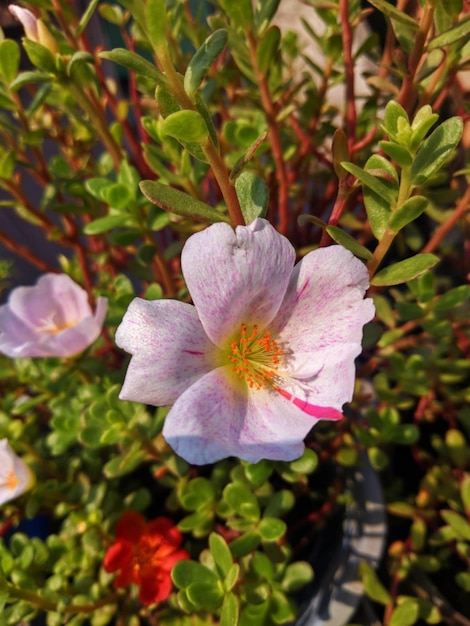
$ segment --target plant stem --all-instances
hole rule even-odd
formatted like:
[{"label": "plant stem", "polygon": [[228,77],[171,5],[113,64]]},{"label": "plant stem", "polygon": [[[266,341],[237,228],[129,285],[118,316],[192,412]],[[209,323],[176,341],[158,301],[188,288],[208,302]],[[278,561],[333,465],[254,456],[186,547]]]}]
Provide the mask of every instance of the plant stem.
[{"label": "plant stem", "polygon": [[413,91],[416,74],[420,64],[424,61],[424,57],[423,52],[428,35],[433,23],[434,11],[434,7],[429,1],[425,6],[419,29],[415,36],[415,41],[413,49],[409,57],[408,64],[408,72],[403,81],[399,94],[396,101],[410,114],[413,108],[414,102],[412,98]]},{"label": "plant stem", "polygon": [[276,119],[277,115],[277,111],[271,96],[266,76],[259,67],[257,59],[257,43],[252,31],[249,31],[247,36],[251,62],[260,90],[261,102],[264,109],[269,130],[269,139],[271,144],[273,157],[275,165],[275,172],[278,183],[279,190],[278,199],[279,221],[278,228],[281,233],[287,234],[289,223],[288,184],[288,178],[283,153],[280,135]]},{"label": "plant stem", "polygon": [[434,251],[445,237],[452,229],[455,225],[465,214],[470,208],[470,186],[468,186],[464,194],[458,202],[454,212],[441,224],[440,224],[431,238],[421,251],[423,253],[429,253]]},{"label": "plant stem", "polygon": [[344,60],[346,81],[346,123],[349,153],[352,153],[354,147],[355,141],[357,115],[355,104],[355,81],[354,62],[352,52],[352,48],[353,34],[349,17],[349,0],[340,0],[339,5]]},{"label": "plant stem", "polygon": [[28,247],[11,240],[0,230],[0,242],[19,256],[23,257],[24,259],[44,272],[51,273],[56,273],[58,272],[57,268],[54,268],[41,258],[35,255]]},{"label": "plant stem", "polygon": [[61,612],[69,614],[84,613],[90,613],[103,606],[116,602],[117,598],[117,594],[111,594],[94,603],[78,605],[70,605],[59,608],[59,604],[46,599],[32,592],[19,588],[7,583],[8,593],[10,597],[23,600],[45,611],[52,612]]},{"label": "plant stem", "polygon": [[[230,182],[228,169],[210,137],[209,136],[207,143],[201,147],[213,171],[216,180],[226,203],[228,212],[233,226],[244,225],[245,222],[234,186]],[[167,46],[155,46],[155,50],[159,61],[167,79],[169,87],[172,91],[179,104],[183,109],[197,111],[197,108],[186,93],[182,84],[179,76],[175,69],[169,54]]]},{"label": "plant stem", "polygon": [[83,109],[87,114],[101,138],[113,161],[116,171],[119,171],[122,159],[122,154],[120,148],[109,131],[108,125],[102,110],[98,107],[96,102],[92,102],[88,97],[85,91],[69,80],[66,86],[76,101]]},{"label": "plant stem", "polygon": [[[370,276],[372,277],[388,251],[396,236],[397,232],[387,227],[373,254],[373,258],[367,264]],[[400,179],[400,184],[397,202],[394,207],[391,208],[392,213],[400,207],[410,196],[412,189],[410,178],[410,166],[402,168]]]}]

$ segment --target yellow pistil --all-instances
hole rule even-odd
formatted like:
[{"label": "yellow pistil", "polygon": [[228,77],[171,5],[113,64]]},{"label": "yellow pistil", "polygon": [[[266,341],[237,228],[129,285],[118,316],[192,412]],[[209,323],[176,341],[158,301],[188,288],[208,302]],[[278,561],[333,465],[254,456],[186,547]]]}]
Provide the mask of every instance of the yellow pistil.
[{"label": "yellow pistil", "polygon": [[16,488],[19,483],[19,481],[13,469],[12,468],[6,478],[5,483],[8,489],[13,490]]},{"label": "yellow pistil", "polygon": [[55,315],[52,311],[48,318],[43,319],[41,325],[36,326],[36,332],[47,333],[53,335],[59,334],[63,331],[76,325],[77,323],[76,321],[65,323],[59,325],[54,319]]},{"label": "yellow pistil", "polygon": [[255,323],[250,333],[246,324],[242,324],[239,340],[231,342],[231,352],[228,356],[229,360],[233,365],[233,371],[239,379],[245,380],[250,388],[260,389],[266,386],[273,386],[283,352],[269,330],[261,329]]}]

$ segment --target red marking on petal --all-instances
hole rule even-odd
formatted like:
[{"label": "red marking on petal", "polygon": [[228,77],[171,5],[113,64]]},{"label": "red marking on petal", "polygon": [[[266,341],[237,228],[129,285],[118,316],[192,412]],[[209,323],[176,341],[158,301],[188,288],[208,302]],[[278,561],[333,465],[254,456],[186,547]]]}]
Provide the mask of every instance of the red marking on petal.
[{"label": "red marking on petal", "polygon": [[306,281],[298,293],[296,297],[296,301],[298,301],[301,297],[303,293],[309,285],[310,279],[307,279]]},{"label": "red marking on petal", "polygon": [[184,352],[191,355],[203,355],[204,353],[199,351],[183,350],[183,352]]},{"label": "red marking on petal", "polygon": [[343,413],[340,411],[332,407],[326,407],[309,403],[306,401],[296,397],[284,390],[276,387],[276,390],[280,395],[284,397],[307,414],[319,419],[326,419],[334,421],[337,421],[343,418]]}]

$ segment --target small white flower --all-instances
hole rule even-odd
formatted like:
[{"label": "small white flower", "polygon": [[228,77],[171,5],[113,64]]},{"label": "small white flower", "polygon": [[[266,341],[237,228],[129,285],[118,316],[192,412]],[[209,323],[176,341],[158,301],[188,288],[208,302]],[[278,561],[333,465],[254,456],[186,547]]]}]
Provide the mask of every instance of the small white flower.
[{"label": "small white flower", "polygon": [[33,484],[35,479],[33,473],[23,460],[16,455],[9,444],[7,439],[0,439],[0,505],[19,496],[29,489]]}]

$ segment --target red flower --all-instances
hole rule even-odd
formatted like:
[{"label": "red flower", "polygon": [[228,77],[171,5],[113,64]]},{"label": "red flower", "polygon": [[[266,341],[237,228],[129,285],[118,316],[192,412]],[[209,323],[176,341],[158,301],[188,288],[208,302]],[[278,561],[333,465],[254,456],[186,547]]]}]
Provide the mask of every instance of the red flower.
[{"label": "red flower", "polygon": [[114,582],[116,587],[126,587],[133,583],[140,586],[139,599],[146,606],[166,600],[170,594],[172,589],[171,570],[177,561],[189,558],[189,554],[181,548],[182,536],[171,520],[165,517],[159,517],[147,523],[144,517],[135,511],[125,511],[116,526],[116,542],[107,549],[104,559],[104,569],[108,572],[120,571]]}]

